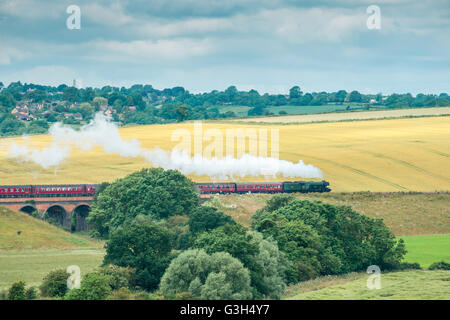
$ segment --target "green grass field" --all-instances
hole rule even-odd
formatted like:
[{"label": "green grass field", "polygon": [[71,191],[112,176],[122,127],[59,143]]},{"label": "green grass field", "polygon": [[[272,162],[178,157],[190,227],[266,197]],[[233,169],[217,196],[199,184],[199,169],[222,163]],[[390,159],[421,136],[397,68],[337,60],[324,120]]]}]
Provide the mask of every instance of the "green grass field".
[{"label": "green grass field", "polygon": [[450,263],[450,234],[444,234],[440,235],[410,236],[400,237],[405,240],[406,247],[408,251],[405,257],[405,261],[410,262],[418,262],[422,268],[428,268],[433,262],[444,261]]},{"label": "green grass field", "polygon": [[27,286],[38,286],[41,282],[44,276],[49,272],[56,269],[65,269],[71,265],[76,265],[80,267],[82,276],[97,267],[102,263],[104,254],[104,249],[88,249],[66,250],[59,250],[49,249],[47,250],[18,250],[4,251],[0,252],[0,290],[7,289],[12,283],[22,280],[26,282]]},{"label": "green grass field", "polygon": [[0,207],[0,290],[5,289],[15,282],[23,279],[29,286],[37,286],[48,272],[58,268],[66,269],[69,265],[78,265],[83,275],[101,264],[105,252],[103,248],[105,242],[92,240],[85,235],[77,234],[72,234],[48,223],[32,217],[22,212],[15,212],[5,207]]},{"label": "green grass field", "polygon": [[298,300],[319,300],[323,299],[342,300],[416,300],[446,300],[450,299],[450,271],[427,271],[421,270],[419,271],[410,271],[381,274],[381,289],[368,289],[366,283],[369,275],[362,274],[359,279],[329,286],[322,289],[303,292],[292,296],[285,296],[285,299]]},{"label": "green grass field", "polygon": [[[349,103],[341,105],[334,105],[334,104],[315,106],[295,106],[291,105],[277,106],[269,106],[268,111],[277,115],[278,115],[280,111],[284,111],[288,114],[306,114],[327,113],[340,111],[344,111],[361,110],[362,105],[353,103]],[[234,112],[238,117],[246,117],[248,114],[248,112],[251,108],[247,106],[232,105],[228,106],[220,107],[220,112],[223,113],[230,111]],[[347,106],[350,106],[350,109],[346,110]]]},{"label": "green grass field", "polygon": [[16,212],[0,205],[0,251],[12,249],[16,250],[19,249],[65,249],[88,248],[103,248],[103,242],[93,240],[85,236],[75,235],[68,232],[41,220],[32,217],[22,212]]}]

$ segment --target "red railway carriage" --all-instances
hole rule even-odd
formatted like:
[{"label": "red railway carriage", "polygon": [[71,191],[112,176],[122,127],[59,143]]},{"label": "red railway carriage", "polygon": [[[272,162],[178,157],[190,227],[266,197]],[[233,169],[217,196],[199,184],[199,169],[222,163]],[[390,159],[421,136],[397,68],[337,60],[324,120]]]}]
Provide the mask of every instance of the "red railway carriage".
[{"label": "red railway carriage", "polygon": [[6,186],[0,186],[0,198],[12,198],[25,197],[29,197],[32,195],[33,191],[33,187],[30,185],[24,185],[8,186],[4,185]]},{"label": "red railway carriage", "polygon": [[34,188],[34,193],[36,197],[43,197],[74,196],[86,194],[86,189],[85,185],[35,185]]},{"label": "red railway carriage", "polygon": [[234,183],[197,183],[197,187],[198,187],[201,193],[226,193],[235,192],[236,188],[236,184]]},{"label": "red railway carriage", "polygon": [[90,195],[95,195],[97,187],[97,185],[87,185],[85,186],[86,188],[86,193]]},{"label": "red railway carriage", "polygon": [[283,188],[282,183],[278,183],[274,182],[276,183],[236,183],[236,192],[241,193],[249,193],[247,192],[256,193],[268,193],[283,192]]}]

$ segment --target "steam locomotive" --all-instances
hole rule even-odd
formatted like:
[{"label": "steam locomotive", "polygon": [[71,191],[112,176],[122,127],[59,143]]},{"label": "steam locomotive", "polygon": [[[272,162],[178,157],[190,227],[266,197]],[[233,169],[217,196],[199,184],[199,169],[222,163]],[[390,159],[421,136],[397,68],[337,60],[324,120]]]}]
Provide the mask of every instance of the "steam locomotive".
[{"label": "steam locomotive", "polygon": [[[213,194],[237,193],[241,194],[246,193],[287,193],[298,192],[302,193],[315,192],[331,192],[328,181],[293,181],[291,182],[260,182],[256,183],[252,182],[234,183],[195,183],[201,194]],[[4,186],[0,185],[0,198],[20,198],[55,197],[66,197],[89,196],[95,195],[98,184],[76,184],[74,185],[18,185]]]}]

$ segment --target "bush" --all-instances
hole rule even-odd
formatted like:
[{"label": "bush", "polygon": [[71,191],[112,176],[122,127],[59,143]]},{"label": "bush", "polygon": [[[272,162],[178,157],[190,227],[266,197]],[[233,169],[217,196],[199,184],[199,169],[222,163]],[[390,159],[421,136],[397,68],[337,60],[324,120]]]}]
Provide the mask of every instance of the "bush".
[{"label": "bush", "polygon": [[0,291],[0,300],[7,300],[8,298],[8,290],[4,290]]},{"label": "bush", "polygon": [[439,261],[441,262],[436,262],[430,265],[428,269],[431,270],[450,270],[450,263],[447,263],[443,261]]},{"label": "bush", "polygon": [[25,292],[25,296],[27,300],[33,300],[37,298],[37,293],[35,288],[33,287],[28,288]]},{"label": "bush", "polygon": [[104,266],[99,269],[98,273],[104,275],[109,276],[111,280],[110,283],[111,289],[114,291],[118,290],[122,288],[126,288],[127,289],[132,288],[133,284],[135,281],[135,269],[128,267],[122,267],[110,264],[105,266]]},{"label": "bush", "polygon": [[69,273],[62,269],[52,271],[45,276],[42,283],[40,287],[41,296],[48,297],[62,297],[66,294],[67,290],[67,280],[69,277]]},{"label": "bush", "polygon": [[111,286],[111,277],[101,274],[97,272],[92,272],[84,276],[81,282],[80,289],[73,289],[69,290],[65,297],[66,300],[104,300],[112,293]]},{"label": "bush", "polygon": [[396,265],[391,269],[394,270],[420,270],[422,269],[419,263],[413,263],[403,262]]},{"label": "bush", "polygon": [[20,281],[12,284],[13,285],[9,288],[8,295],[8,300],[26,300],[25,289],[25,283],[24,281]]},{"label": "bush", "polygon": [[203,250],[187,250],[182,253],[172,261],[161,280],[160,291],[167,297],[176,299],[181,298],[220,299],[252,299],[252,293],[249,272],[241,262],[227,253],[222,252],[209,255]]},{"label": "bush", "polygon": [[113,291],[112,291],[108,298],[108,300],[134,300],[134,296],[133,293],[127,288],[123,287],[117,290]]}]

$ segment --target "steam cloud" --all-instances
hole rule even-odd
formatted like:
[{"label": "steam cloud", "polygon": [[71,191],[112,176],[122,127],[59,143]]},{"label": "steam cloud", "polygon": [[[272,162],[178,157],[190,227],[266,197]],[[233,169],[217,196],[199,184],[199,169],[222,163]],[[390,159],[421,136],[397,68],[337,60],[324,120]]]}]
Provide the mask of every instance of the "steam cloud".
[{"label": "steam cloud", "polygon": [[74,147],[87,152],[96,146],[100,146],[108,154],[116,153],[123,157],[142,157],[156,166],[166,169],[175,169],[185,174],[206,175],[215,179],[223,179],[250,176],[258,176],[263,175],[276,177],[281,174],[285,177],[322,178],[322,171],[312,165],[305,165],[300,159],[298,163],[266,157],[259,157],[248,154],[244,154],[241,158],[225,157],[220,159],[214,158],[208,159],[198,155],[191,157],[188,153],[176,150],[166,151],[156,147],[152,150],[143,148],[137,139],[123,140],[117,127],[99,112],[90,123],[82,127],[78,132],[69,127],[57,123],[51,126],[49,130],[52,140],[49,147],[39,150],[28,146],[27,138],[24,138],[24,144],[19,144],[13,141],[6,146],[10,157],[27,162],[32,162],[39,165],[45,169],[56,167],[62,162],[69,157],[71,152]]}]

